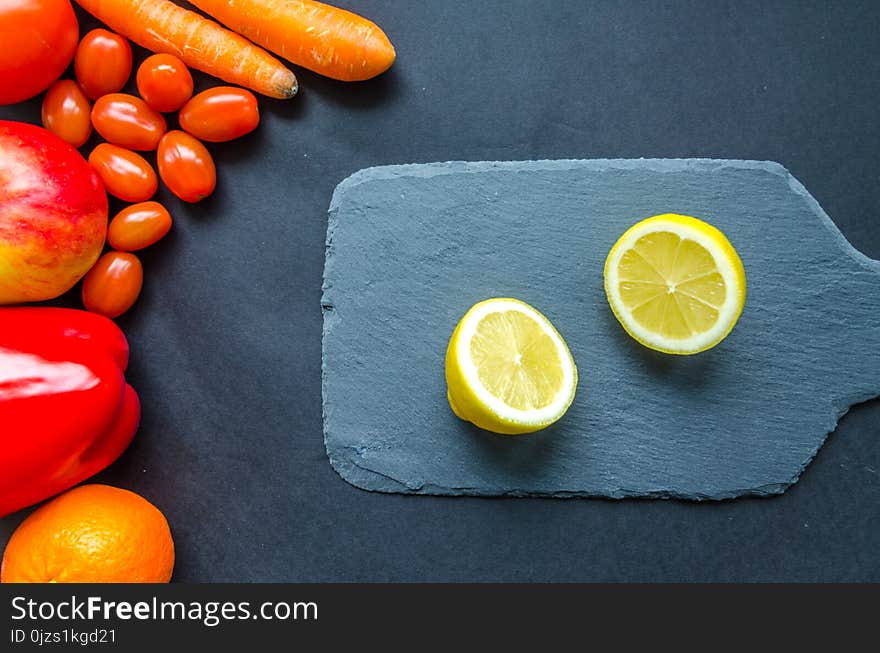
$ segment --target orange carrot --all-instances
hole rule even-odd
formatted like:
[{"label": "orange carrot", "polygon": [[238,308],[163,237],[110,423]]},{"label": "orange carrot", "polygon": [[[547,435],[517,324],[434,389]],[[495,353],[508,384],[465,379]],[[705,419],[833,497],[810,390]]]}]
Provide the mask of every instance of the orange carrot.
[{"label": "orange carrot", "polygon": [[83,8],[115,31],[151,51],[175,55],[191,67],[213,75],[229,83],[240,85],[274,98],[290,98],[296,94],[298,86],[294,74],[271,55],[239,35],[196,13],[185,9],[168,0],[74,0]]},{"label": "orange carrot", "polygon": [[359,81],[375,77],[389,68],[395,60],[395,50],[385,33],[373,22],[348,11],[311,0],[189,0],[195,5],[231,29],[293,63],[328,77],[344,81]]}]

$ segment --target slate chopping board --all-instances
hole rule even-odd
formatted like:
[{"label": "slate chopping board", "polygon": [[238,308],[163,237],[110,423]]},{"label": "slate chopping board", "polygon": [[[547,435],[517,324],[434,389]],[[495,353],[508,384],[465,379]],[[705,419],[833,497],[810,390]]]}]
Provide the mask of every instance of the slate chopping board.
[{"label": "slate chopping board", "polygon": [[[794,483],[849,406],[880,394],[880,264],[854,250],[800,183],[776,162],[696,160],[615,160],[446,163],[369,168],[356,173],[337,186],[330,209],[324,279],[323,404],[325,444],[331,464],[346,481],[367,490],[442,495],[660,497],[716,499],[780,493]],[[733,333],[715,349],[692,357],[670,357],[636,344],[615,321],[604,297],[602,269],[607,252],[626,228],[640,219],[668,211],[701,217],[724,231],[742,257],[749,282],[745,309]],[[579,367],[580,382],[574,403],[560,423],[535,435],[515,437],[490,434],[457,419],[446,404],[443,365],[446,344],[456,322],[473,303],[492,296],[516,296],[543,311],[563,334]]]}]

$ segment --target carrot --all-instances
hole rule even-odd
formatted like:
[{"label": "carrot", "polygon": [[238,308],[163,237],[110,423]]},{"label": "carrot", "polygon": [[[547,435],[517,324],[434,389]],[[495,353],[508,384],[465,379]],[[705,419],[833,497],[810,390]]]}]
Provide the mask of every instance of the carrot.
[{"label": "carrot", "polygon": [[241,36],[196,13],[185,9],[168,0],[74,0],[83,8],[115,31],[151,51],[175,55],[191,67],[213,75],[229,83],[244,86],[262,94],[279,99],[294,97],[298,87],[295,75],[274,57]]},{"label": "carrot", "polygon": [[344,81],[357,81],[369,79],[382,73],[392,65],[396,56],[394,48],[385,34],[376,24],[351,12],[311,0],[189,0],[195,5],[233,30],[293,63],[328,77]]}]

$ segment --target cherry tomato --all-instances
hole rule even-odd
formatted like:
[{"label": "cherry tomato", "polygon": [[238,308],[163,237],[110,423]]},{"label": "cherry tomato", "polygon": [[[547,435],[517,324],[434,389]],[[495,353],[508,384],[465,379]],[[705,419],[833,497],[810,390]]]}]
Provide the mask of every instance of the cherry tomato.
[{"label": "cherry tomato", "polygon": [[142,151],[155,150],[160,140],[167,130],[165,119],[142,100],[134,96],[120,93],[114,93],[100,97],[93,106],[91,114],[92,123],[99,134],[109,142],[129,149]]},{"label": "cherry tomato", "polygon": [[77,83],[72,80],[60,80],[51,86],[47,92],[42,105],[42,122],[44,127],[75,147],[81,147],[88,139],[92,131],[90,115],[91,103]]},{"label": "cherry tomato", "polygon": [[193,97],[181,110],[179,116],[180,125],[183,130],[202,140],[210,142],[224,142],[240,137],[254,130],[258,125],[260,119],[256,97],[250,92],[241,88],[221,86],[209,89]]},{"label": "cherry tomato", "polygon": [[216,187],[216,169],[211,155],[201,142],[185,132],[175,130],[169,132],[163,137],[158,146],[157,159],[160,177],[166,185],[178,198],[191,203],[197,202],[211,194]]},{"label": "cherry tomato", "polygon": [[142,249],[156,243],[166,235],[172,226],[172,220],[168,211],[159,203],[151,201],[132,205],[122,210],[111,220],[108,230],[108,244],[116,250],[129,251],[134,251]]},{"label": "cherry tomato", "polygon": [[39,94],[59,78],[73,58],[79,34],[78,23],[69,0],[0,0],[0,105],[17,103]]},{"label": "cherry tomato", "polygon": [[88,158],[88,162],[96,171],[103,182],[107,191],[114,196],[127,202],[141,202],[150,199],[155,193],[158,187],[158,179],[155,172],[148,162],[141,156],[129,150],[107,143],[102,143],[95,148]]},{"label": "cherry tomato", "polygon": [[130,309],[137,299],[141,291],[143,282],[143,269],[140,261],[133,253],[112,251],[103,255],[84,277],[82,288],[82,301],[87,310],[112,318],[118,317]]},{"label": "cherry tomato", "polygon": [[75,75],[86,94],[93,101],[104,95],[117,92],[123,88],[131,75],[132,65],[132,51],[127,39],[105,29],[94,29],[81,40],[77,49],[74,61]]},{"label": "cherry tomato", "polygon": [[177,110],[189,100],[193,92],[193,79],[185,64],[175,56],[168,54],[156,54],[147,58],[139,67],[136,78],[138,91],[147,104],[157,111],[162,112],[172,112]]}]

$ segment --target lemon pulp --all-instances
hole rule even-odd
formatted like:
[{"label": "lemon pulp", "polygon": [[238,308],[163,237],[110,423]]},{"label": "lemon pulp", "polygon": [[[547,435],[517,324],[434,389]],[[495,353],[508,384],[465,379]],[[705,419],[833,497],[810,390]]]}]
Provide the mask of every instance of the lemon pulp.
[{"label": "lemon pulp", "polygon": [[534,320],[517,311],[506,311],[488,314],[478,324],[470,344],[470,353],[478,374],[478,378],[488,392],[513,408],[526,411],[545,407],[551,403],[562,383],[562,367],[560,357],[554,342]]}]

